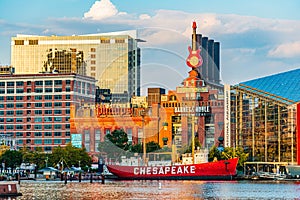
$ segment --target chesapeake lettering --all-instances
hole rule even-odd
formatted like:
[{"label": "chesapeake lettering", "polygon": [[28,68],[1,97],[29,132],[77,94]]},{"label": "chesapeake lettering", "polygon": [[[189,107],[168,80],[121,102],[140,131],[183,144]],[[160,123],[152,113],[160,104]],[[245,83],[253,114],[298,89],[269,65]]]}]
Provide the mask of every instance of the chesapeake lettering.
[{"label": "chesapeake lettering", "polygon": [[194,174],[195,172],[195,166],[167,166],[165,167],[135,167],[134,170],[134,175],[148,175],[165,174],[163,175],[170,174]]}]

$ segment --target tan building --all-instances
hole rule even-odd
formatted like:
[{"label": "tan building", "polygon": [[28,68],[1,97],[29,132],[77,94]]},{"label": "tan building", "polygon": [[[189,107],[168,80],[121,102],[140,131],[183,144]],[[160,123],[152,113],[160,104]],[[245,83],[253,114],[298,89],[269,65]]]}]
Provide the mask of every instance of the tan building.
[{"label": "tan building", "polygon": [[[84,73],[84,71],[77,69],[85,66],[86,75],[93,77],[97,80],[96,85],[101,88],[110,89],[113,95],[113,99],[116,98],[129,102],[130,95],[140,95],[140,50],[137,46],[136,31],[125,31],[123,32],[103,33],[99,34],[64,36],[48,36],[26,35],[18,35],[11,38],[11,64],[15,69],[15,74],[31,74],[38,73],[42,71],[50,71],[47,68],[59,70],[69,73]],[[72,57],[64,56],[60,53],[66,53]],[[71,71],[69,71],[63,68],[67,68]],[[76,57],[81,59],[76,59]]]}]

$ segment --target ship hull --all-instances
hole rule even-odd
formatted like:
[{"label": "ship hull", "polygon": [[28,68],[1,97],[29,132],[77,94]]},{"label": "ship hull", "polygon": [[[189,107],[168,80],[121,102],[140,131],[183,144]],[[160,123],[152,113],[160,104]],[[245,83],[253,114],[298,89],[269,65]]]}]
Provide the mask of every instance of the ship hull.
[{"label": "ship hull", "polygon": [[180,180],[231,180],[236,174],[236,169],[238,161],[238,158],[232,158],[234,159],[223,160],[215,162],[211,162],[198,164],[184,165],[162,166],[129,166],[111,165],[107,165],[108,170],[115,175],[120,179],[145,180],[145,179],[160,180],[173,180],[171,179]]}]

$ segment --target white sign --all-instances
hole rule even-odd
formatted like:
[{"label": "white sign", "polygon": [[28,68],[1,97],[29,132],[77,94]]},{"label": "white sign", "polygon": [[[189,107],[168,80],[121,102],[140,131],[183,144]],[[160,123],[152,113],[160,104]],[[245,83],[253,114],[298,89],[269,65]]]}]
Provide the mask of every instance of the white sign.
[{"label": "white sign", "polygon": [[231,107],[231,100],[230,89],[230,85],[226,84],[225,86],[224,84],[224,147],[230,147],[231,145],[231,131],[230,127]]}]

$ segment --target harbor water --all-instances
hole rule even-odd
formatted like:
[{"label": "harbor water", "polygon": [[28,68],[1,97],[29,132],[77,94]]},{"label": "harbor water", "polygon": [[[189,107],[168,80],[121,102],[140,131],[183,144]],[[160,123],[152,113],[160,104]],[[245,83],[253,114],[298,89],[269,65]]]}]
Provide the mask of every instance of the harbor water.
[{"label": "harbor water", "polygon": [[140,199],[159,200],[164,199],[168,200],[173,199],[237,199],[300,199],[300,181],[181,181],[150,180],[144,181],[126,181],[106,180],[104,184],[96,181],[92,182],[86,181],[81,182],[75,181],[64,183],[66,182],[54,181],[33,181],[28,180],[20,182],[20,191],[23,195],[19,197],[9,198],[19,200],[23,199],[28,200],[34,199],[39,200],[47,199],[52,200],[57,199],[72,200],[120,199],[129,199],[133,200]]}]

